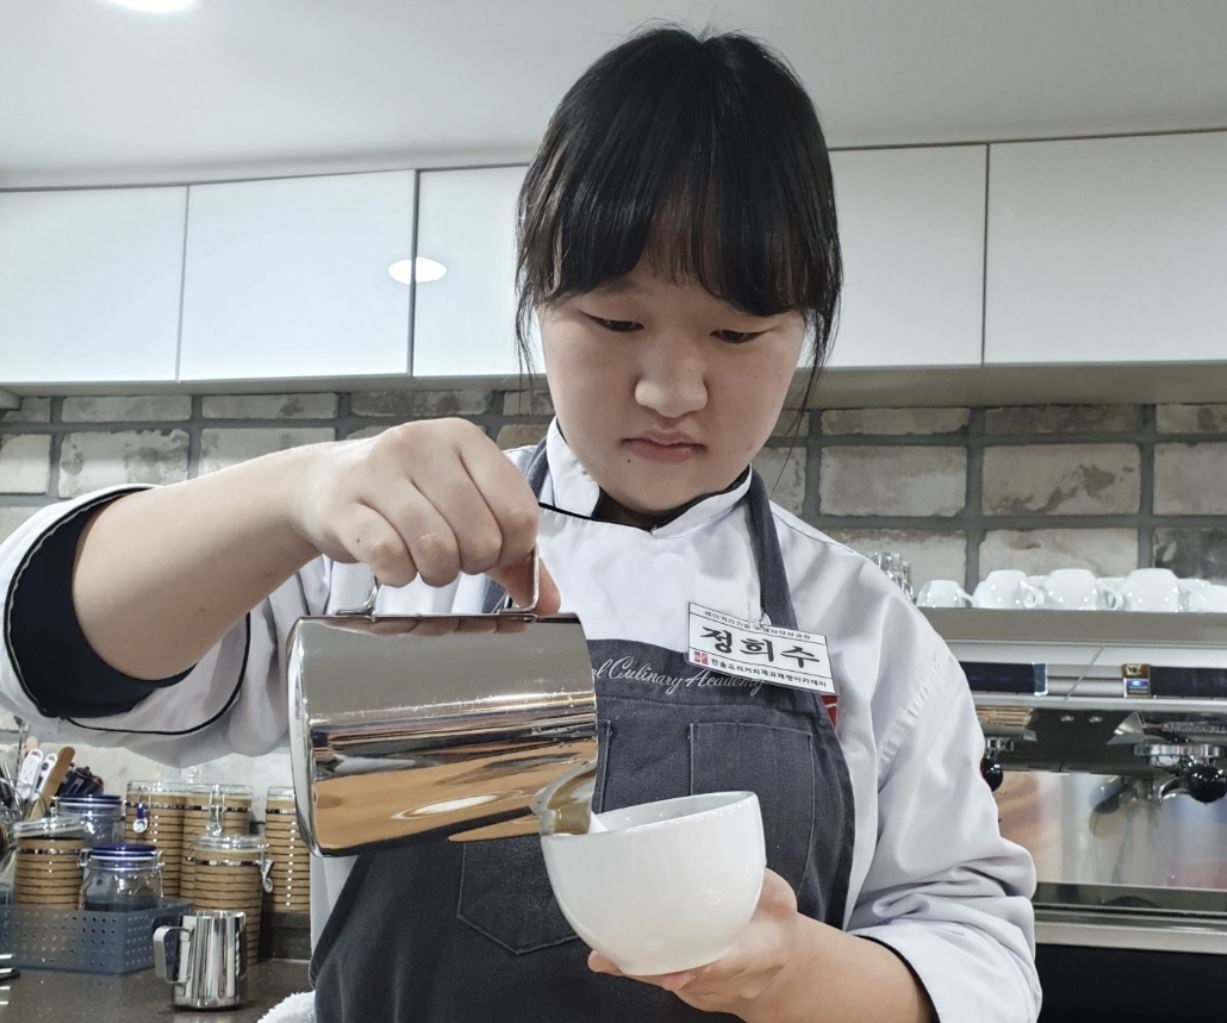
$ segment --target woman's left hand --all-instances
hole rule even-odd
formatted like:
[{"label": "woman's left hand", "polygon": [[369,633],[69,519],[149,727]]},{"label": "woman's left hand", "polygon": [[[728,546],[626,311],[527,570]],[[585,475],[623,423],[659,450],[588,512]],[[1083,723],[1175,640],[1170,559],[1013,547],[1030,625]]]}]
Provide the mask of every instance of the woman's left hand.
[{"label": "woman's left hand", "polygon": [[[755,1009],[770,992],[804,943],[798,940],[799,927],[805,919],[798,913],[795,893],[781,876],[767,869],[761,894],[753,916],[738,936],[731,951],[720,959],[704,967],[682,972],[632,979],[670,991],[689,1005],[703,1011],[731,1013],[744,1016]],[[612,963],[594,951],[589,956],[589,966],[593,971],[618,976],[624,976]]]}]

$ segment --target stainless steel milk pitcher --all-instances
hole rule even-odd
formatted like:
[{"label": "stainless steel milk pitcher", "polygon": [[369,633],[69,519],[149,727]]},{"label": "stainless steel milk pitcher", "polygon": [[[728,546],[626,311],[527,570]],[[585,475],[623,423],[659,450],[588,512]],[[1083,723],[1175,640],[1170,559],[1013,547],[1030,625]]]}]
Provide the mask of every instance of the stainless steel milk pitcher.
[{"label": "stainless steel milk pitcher", "polygon": [[366,604],[356,611],[300,619],[290,631],[287,669],[292,769],[301,830],[314,850],[323,855],[347,855],[436,831],[467,840],[537,832],[531,805],[538,791],[595,759],[595,691],[584,633],[576,616],[537,616],[538,564],[534,556],[531,603],[488,614],[378,616],[373,611],[380,586],[375,582]]},{"label": "stainless steel milk pitcher", "polygon": [[247,964],[247,941],[256,939],[246,932],[246,915],[242,912],[223,910],[197,910],[184,914],[178,926],[163,926],[155,930],[153,940],[156,975],[173,985],[172,1002],[182,1008],[213,1009],[241,1006],[246,996]]}]

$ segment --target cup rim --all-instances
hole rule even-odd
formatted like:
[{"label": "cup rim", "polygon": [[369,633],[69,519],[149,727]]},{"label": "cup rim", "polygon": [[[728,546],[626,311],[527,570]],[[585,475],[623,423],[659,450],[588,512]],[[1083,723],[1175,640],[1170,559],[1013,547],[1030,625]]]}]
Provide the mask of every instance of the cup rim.
[{"label": "cup rim", "polygon": [[631,806],[604,812],[613,814],[631,811],[646,815],[678,803],[699,801],[703,805],[698,809],[684,814],[643,820],[621,827],[600,831],[590,831],[582,834],[558,833],[543,835],[541,839],[572,840],[578,838],[608,838],[633,832],[639,834],[667,829],[680,820],[713,815],[717,812],[747,801],[751,798],[756,802],[758,798],[755,792],[747,790],[731,791],[708,793],[695,793]]}]

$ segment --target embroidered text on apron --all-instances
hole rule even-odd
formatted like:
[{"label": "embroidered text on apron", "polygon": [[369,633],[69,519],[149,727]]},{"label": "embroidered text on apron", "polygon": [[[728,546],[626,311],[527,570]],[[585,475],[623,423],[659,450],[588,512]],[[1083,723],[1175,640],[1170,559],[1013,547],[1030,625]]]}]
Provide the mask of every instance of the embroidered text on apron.
[{"label": "embroidered text on apron", "polygon": [[[311,966],[318,1023],[516,1020],[549,1023],[583,1021],[687,1021],[733,1019],[692,1009],[672,994],[629,980],[594,974],[585,965],[589,950],[575,936],[554,901],[536,835],[458,844],[439,838],[359,857],[320,937]],[[605,639],[588,643],[597,690],[599,752],[594,800],[597,811],[691,793],[730,790],[755,790],[762,807],[769,865],[795,888],[800,912],[838,927],[844,916],[854,833],[851,781],[832,724],[816,693],[738,680],[687,664],[685,654],[638,642]],[[763,482],[755,473],[747,496],[764,613],[773,625],[797,628],[779,544]],[[547,472],[544,441],[525,472],[539,495]],[[490,583],[482,611],[491,612],[506,598],[502,589]],[[579,519],[567,525],[598,529],[634,528]],[[544,508],[542,515],[566,513]]]}]

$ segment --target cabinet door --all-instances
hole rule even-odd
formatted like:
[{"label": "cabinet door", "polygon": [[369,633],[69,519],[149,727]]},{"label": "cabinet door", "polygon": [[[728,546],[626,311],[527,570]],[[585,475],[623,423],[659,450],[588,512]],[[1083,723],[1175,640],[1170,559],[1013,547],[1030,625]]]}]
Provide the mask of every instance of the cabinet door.
[{"label": "cabinet door", "polygon": [[970,146],[844,151],[832,153],[839,228],[845,263],[845,282],[835,343],[829,364],[834,367],[908,367],[977,365],[981,362],[986,146]]},{"label": "cabinet door", "polygon": [[186,188],[174,187],[41,192],[0,193],[0,384],[35,384],[174,381],[181,289]]},{"label": "cabinet door", "polygon": [[183,381],[283,379],[403,374],[408,370],[410,289],[389,276],[389,266],[411,256],[414,172],[402,171],[191,186],[189,201],[180,377]]},{"label": "cabinet door", "polygon": [[1165,362],[1227,360],[1227,132],[993,145],[991,149],[988,243],[986,361],[997,364]]},{"label": "cabinet door", "polygon": [[[441,279],[418,284],[415,296],[413,374],[422,377],[505,376],[519,373],[515,341],[515,244],[517,196],[526,170],[525,166],[448,171],[421,172],[417,255],[442,263],[447,271]],[[543,369],[538,349],[533,355],[537,370]]]}]

